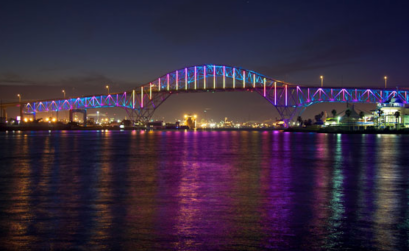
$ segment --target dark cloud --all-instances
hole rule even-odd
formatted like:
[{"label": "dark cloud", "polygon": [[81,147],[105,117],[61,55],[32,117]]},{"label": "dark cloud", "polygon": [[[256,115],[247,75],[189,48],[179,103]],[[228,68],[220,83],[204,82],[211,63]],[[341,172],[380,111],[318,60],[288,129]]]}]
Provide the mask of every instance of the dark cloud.
[{"label": "dark cloud", "polygon": [[7,85],[11,84],[16,85],[26,85],[25,81],[24,81],[20,75],[14,72],[6,72],[1,74],[0,75],[0,85]]}]

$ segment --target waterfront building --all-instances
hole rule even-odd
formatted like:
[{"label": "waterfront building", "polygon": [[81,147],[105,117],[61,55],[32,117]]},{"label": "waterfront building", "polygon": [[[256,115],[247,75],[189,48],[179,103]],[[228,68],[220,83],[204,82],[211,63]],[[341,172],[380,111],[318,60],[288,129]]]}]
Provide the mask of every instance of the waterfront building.
[{"label": "waterfront building", "polygon": [[374,113],[378,120],[378,127],[383,128],[387,128],[409,127],[409,105],[405,104],[401,98],[398,96],[396,97],[392,97],[388,100],[382,103],[377,103],[377,108]]}]

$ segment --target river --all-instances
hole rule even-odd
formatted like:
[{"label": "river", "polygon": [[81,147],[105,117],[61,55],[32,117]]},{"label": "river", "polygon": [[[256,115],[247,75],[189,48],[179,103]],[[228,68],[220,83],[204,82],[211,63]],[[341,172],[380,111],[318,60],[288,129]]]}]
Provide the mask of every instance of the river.
[{"label": "river", "polygon": [[134,250],[331,250],[359,249],[382,250],[404,250],[409,248],[409,135],[359,135],[295,133],[276,131],[101,131],[52,131],[0,132],[0,247],[16,250],[60,249],[83,250],[93,249]]}]

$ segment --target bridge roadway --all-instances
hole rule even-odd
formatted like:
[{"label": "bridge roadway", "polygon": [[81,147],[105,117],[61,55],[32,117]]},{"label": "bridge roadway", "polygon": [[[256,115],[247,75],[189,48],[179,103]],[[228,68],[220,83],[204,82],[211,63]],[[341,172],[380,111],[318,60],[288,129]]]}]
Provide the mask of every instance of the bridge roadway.
[{"label": "bridge roadway", "polygon": [[61,99],[35,100],[2,104],[2,109],[14,106],[20,106],[20,116],[34,115],[39,112],[70,110],[70,114],[84,110],[84,118],[86,114],[86,109],[116,107],[121,107],[125,109],[132,120],[146,121],[150,119],[157,108],[173,94],[182,93],[215,92],[248,91],[258,93],[277,109],[282,119],[287,123],[295,117],[303,112],[307,107],[317,103],[326,102],[374,103],[383,103],[394,97],[398,97],[405,103],[409,102],[408,89],[395,89],[340,87],[330,87],[300,86],[267,77],[259,73],[239,67],[235,67],[210,64],[183,68],[164,75],[146,84],[126,92],[94,95]]}]

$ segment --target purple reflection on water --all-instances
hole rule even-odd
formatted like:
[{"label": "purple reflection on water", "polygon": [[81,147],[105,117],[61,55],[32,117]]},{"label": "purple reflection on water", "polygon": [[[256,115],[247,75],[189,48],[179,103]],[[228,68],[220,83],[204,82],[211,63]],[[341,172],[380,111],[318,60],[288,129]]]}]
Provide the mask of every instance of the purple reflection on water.
[{"label": "purple reflection on water", "polygon": [[409,229],[406,222],[409,215],[408,203],[409,181],[407,166],[409,155],[407,148],[409,138],[405,136],[383,135],[355,135],[236,131],[79,131],[0,133],[0,180],[0,232],[0,244],[11,249],[62,249],[215,250],[283,249],[306,250],[350,248],[385,249],[406,249]]}]

